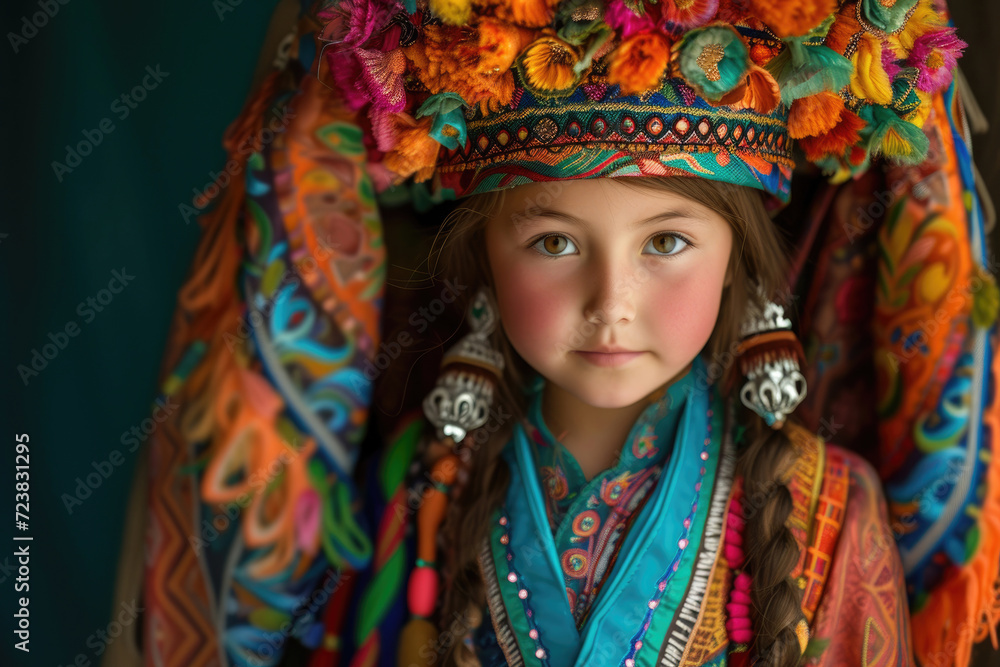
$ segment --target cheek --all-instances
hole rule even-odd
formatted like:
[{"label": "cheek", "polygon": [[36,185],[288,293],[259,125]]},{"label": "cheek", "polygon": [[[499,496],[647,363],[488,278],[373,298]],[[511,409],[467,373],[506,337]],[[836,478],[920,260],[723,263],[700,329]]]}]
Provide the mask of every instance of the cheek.
[{"label": "cheek", "polygon": [[553,342],[564,337],[566,324],[570,319],[568,310],[572,299],[567,298],[566,286],[553,281],[553,276],[538,262],[519,262],[497,257],[491,258],[498,305],[503,329],[516,350],[529,361],[539,352],[552,347]]},{"label": "cheek", "polygon": [[531,358],[531,350],[540,349],[548,342],[559,339],[553,337],[561,331],[567,318],[566,310],[568,299],[556,298],[556,294],[565,294],[554,288],[551,281],[541,280],[537,270],[533,271],[530,263],[511,262],[497,267],[494,273],[501,322],[508,338],[521,355]]},{"label": "cheek", "polygon": [[697,270],[661,286],[652,297],[655,304],[647,302],[646,311],[650,318],[650,324],[667,347],[683,355],[696,354],[708,340],[714,329],[718,316],[725,274],[725,268],[717,272],[706,263]]}]

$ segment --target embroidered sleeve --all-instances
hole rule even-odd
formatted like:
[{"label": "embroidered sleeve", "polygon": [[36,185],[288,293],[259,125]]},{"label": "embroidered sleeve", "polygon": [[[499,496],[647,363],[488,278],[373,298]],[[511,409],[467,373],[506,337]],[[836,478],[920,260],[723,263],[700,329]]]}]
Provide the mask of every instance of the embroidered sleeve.
[{"label": "embroidered sleeve", "polygon": [[830,459],[841,458],[847,466],[849,485],[839,537],[825,566],[829,569],[812,625],[807,665],[822,667],[891,666],[913,665],[912,644],[903,569],[887,517],[887,507],[878,476],[870,464],[854,454],[830,445]]}]

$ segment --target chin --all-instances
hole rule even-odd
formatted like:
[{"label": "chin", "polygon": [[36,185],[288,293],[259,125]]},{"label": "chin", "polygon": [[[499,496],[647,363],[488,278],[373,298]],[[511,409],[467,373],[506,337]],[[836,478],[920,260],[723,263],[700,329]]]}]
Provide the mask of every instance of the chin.
[{"label": "chin", "polygon": [[595,408],[603,408],[612,409],[628,407],[642,400],[663,385],[663,381],[657,382],[648,379],[642,380],[624,372],[618,372],[621,378],[616,378],[609,374],[599,377],[588,378],[568,377],[565,384],[559,383],[563,388],[583,402]]}]

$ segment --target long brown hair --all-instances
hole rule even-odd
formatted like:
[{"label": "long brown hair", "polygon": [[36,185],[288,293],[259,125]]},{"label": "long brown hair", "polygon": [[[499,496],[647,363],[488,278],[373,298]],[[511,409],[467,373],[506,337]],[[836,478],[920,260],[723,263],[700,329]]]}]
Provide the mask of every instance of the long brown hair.
[{"label": "long brown hair", "polygon": [[[798,664],[800,650],[794,627],[801,617],[800,592],[788,576],[799,557],[799,548],[785,522],[792,509],[792,497],[783,481],[792,459],[792,443],[783,431],[770,429],[755,413],[741,407],[738,417],[746,427],[746,443],[737,463],[737,475],[742,476],[748,508],[745,536],[746,569],[753,578],[755,651],[760,658],[759,664],[781,666]],[[477,559],[494,510],[502,504],[509,484],[509,472],[500,455],[515,422],[525,414],[524,381],[530,371],[498,326],[491,340],[506,360],[503,382],[496,393],[497,417],[472,436],[467,481],[455,492],[441,533],[450,558],[443,574],[450,584],[443,588],[441,619],[465,618],[473,628],[484,622],[485,590]],[[733,280],[724,288],[718,319],[703,353],[711,381],[724,377],[733,363],[744,313],[757,283],[772,298],[784,293],[787,258],[784,243],[766,211],[758,190],[699,178],[678,177],[620,178],[618,182],[639,189],[665,191],[689,198],[719,213],[732,226],[734,242],[728,265]],[[452,277],[474,287],[465,293],[470,297],[478,286],[492,287],[485,243],[485,225],[503,204],[506,192],[500,191],[468,197],[447,217],[430,255],[431,272]],[[452,644],[444,657],[444,664],[478,665],[472,652],[459,641]]]}]

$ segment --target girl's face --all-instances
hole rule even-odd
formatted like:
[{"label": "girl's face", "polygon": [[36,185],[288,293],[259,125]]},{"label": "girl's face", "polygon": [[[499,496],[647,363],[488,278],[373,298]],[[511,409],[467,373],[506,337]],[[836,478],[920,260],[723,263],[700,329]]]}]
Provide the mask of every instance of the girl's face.
[{"label": "girl's face", "polygon": [[631,188],[608,178],[527,184],[508,191],[500,211],[490,219],[486,229],[487,251],[503,328],[515,350],[545,378],[591,407],[614,408],[629,406],[646,397],[685,370],[707,342],[716,323],[732,245],[732,228],[718,213],[681,195]]}]

